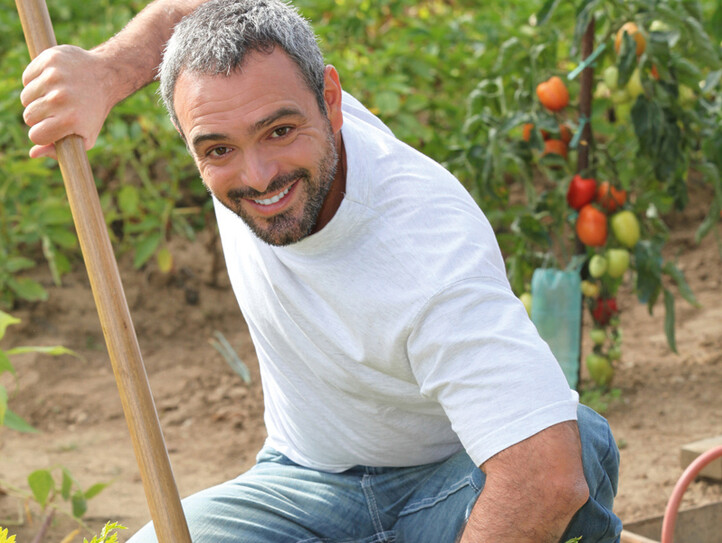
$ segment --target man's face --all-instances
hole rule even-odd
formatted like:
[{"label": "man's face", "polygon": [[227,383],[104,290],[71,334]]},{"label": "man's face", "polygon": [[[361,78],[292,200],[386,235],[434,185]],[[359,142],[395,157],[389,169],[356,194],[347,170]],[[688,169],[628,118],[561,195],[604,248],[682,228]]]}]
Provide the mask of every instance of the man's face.
[{"label": "man's face", "polygon": [[303,80],[297,67],[283,51],[277,48],[272,54],[252,53],[240,69],[229,75],[212,76],[182,73],[177,82],[174,101],[179,124],[206,187],[223,204],[242,218],[260,239],[272,245],[288,245],[324,227],[341,203],[339,197],[328,198],[329,191],[336,193],[343,190],[344,178],[336,182],[338,158],[337,150],[340,112],[340,84],[338,88],[338,105],[335,96],[330,96],[329,115],[322,113],[314,95]]}]

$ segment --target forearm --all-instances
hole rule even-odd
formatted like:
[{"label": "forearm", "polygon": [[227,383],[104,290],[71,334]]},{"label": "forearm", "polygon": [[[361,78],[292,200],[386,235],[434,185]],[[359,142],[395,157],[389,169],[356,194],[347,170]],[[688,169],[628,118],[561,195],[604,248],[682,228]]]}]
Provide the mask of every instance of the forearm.
[{"label": "forearm", "polygon": [[499,453],[487,461],[482,467],[487,476],[484,487],[472,511],[460,543],[489,543],[501,541],[519,543],[557,543],[574,515],[587,501],[589,494],[581,463],[581,446],[576,422],[568,421],[553,426]]},{"label": "forearm", "polygon": [[563,495],[559,495],[550,499],[528,494],[530,489],[518,488],[516,492],[509,492],[509,486],[497,490],[488,481],[472,511],[462,537],[460,543],[489,543],[502,541],[518,543],[558,543],[575,512],[583,505],[587,498],[586,485]]},{"label": "forearm", "polygon": [[110,39],[91,51],[102,57],[108,69],[108,78],[107,91],[114,105],[151,82],[155,79],[165,45],[172,33],[174,26],[186,15],[207,0],[156,0],[147,6],[118,33]]}]

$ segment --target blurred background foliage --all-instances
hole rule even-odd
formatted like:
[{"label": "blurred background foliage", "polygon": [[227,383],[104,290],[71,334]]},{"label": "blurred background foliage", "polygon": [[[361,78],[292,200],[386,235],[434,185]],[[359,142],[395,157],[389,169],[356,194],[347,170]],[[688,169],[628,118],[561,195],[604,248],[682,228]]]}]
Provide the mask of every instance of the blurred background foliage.
[{"label": "blurred background foliage", "polygon": [[[497,1],[459,0],[298,0],[295,4],[314,25],[327,60],[339,69],[343,86],[380,116],[401,139],[448,166],[463,181],[501,233],[523,212],[509,201],[509,184],[534,184],[535,175],[524,158],[535,151],[514,132],[540,109],[533,99],[536,83],[550,75],[567,73],[578,64],[579,21],[593,11],[600,22],[599,39],[607,39],[625,18],[638,17],[640,6],[652,9],[661,2],[634,2],[633,12],[622,2]],[[200,227],[215,227],[209,200],[184,146],[171,127],[155,93],[156,85],[151,85],[114,108],[90,157],[111,237],[119,255],[131,254],[136,268],[154,263],[165,271],[173,267],[167,243],[174,236],[193,237]],[[57,164],[51,160],[26,159],[30,145],[19,99],[22,72],[29,59],[13,2],[0,0],[0,232],[0,307],[11,308],[18,299],[43,300],[47,295],[42,285],[25,276],[26,271],[46,261],[56,283],[81,260]],[[58,41],[89,48],[110,37],[147,3],[136,0],[56,0],[48,3]],[[713,41],[717,53],[722,35],[722,10],[715,0],[670,2],[661,3],[685,4],[700,13],[696,19]],[[690,63],[694,76],[705,78],[710,69]],[[555,172],[556,180],[572,172],[568,164]],[[570,94],[576,95],[578,82],[570,83]],[[619,137],[635,140],[633,130]],[[535,119],[547,124],[540,112]],[[614,164],[628,164],[628,157]],[[605,107],[595,113],[605,115]]]}]

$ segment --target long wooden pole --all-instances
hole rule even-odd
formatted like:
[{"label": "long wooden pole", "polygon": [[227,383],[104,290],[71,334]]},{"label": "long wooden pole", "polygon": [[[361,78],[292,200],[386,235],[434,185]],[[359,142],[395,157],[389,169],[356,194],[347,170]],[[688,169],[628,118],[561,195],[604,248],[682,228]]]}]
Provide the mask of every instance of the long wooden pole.
[{"label": "long wooden pole", "polygon": [[[155,530],[160,543],[190,543],[191,541],[151,392],[120,278],[118,268],[108,234],[93,176],[80,136],[69,136],[55,143],[57,154],[70,206],[119,392]],[[42,51],[57,44],[45,0],[15,0],[31,58],[35,58]]]}]

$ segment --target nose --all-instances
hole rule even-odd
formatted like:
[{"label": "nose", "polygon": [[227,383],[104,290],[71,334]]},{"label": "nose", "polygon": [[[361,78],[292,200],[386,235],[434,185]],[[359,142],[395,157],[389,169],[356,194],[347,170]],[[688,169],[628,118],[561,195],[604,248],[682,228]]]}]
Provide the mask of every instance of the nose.
[{"label": "nose", "polygon": [[249,152],[244,154],[244,162],[241,180],[247,186],[261,193],[265,193],[271,182],[277,177],[280,172],[279,165],[277,161],[258,153],[253,153]]}]

